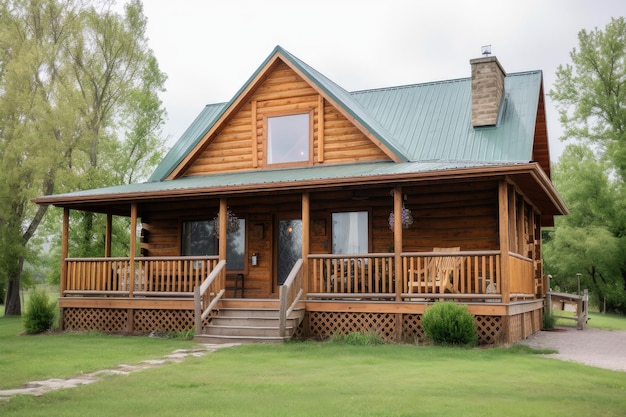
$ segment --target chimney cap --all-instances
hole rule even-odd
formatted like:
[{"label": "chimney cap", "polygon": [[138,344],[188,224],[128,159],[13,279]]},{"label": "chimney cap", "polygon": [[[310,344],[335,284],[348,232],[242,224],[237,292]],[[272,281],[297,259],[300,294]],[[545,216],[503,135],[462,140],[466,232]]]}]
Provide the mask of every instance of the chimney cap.
[{"label": "chimney cap", "polygon": [[502,73],[502,74],[506,76],[506,72],[500,63],[496,56],[488,56],[484,57],[476,58],[470,60],[470,65],[474,66],[475,65],[487,64],[490,63],[495,62],[499,68]]}]

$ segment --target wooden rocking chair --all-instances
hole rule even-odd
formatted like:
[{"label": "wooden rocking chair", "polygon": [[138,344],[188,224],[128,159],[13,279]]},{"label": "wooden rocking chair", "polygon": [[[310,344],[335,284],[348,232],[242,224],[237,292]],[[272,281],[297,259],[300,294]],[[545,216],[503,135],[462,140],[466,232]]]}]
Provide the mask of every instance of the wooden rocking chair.
[{"label": "wooden rocking chair", "polygon": [[[413,271],[409,271],[409,276],[408,289],[409,293],[437,293],[442,294],[446,292],[456,293],[459,282],[462,257],[458,256],[433,256],[426,264],[423,269]],[[459,252],[461,247],[453,247],[451,248],[433,248],[433,252]]]}]

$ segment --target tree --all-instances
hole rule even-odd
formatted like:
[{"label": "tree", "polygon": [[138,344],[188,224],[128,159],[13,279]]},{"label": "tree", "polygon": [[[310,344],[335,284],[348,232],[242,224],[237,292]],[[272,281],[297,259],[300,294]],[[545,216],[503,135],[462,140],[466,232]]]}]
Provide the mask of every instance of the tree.
[{"label": "tree", "polygon": [[572,51],[570,55],[573,64],[560,65],[556,74],[557,78],[550,96],[556,101],[561,121],[565,129],[564,139],[574,139],[593,144],[598,150],[611,164],[623,181],[626,180],[626,21],[624,17],[612,19],[603,31],[596,29],[590,32],[583,30],[578,33],[579,48]]},{"label": "tree", "polygon": [[[0,185],[0,282],[7,283],[5,315],[19,315],[21,311],[19,291],[24,262],[32,254],[28,244],[42,222],[47,208],[30,203],[33,197],[54,193],[119,184],[142,178],[162,154],[159,126],[165,114],[157,94],[162,91],[166,77],[160,70],[145,37],[146,22],[141,1],[133,0],[125,6],[123,16],[110,11],[111,1],[89,2],[73,0],[0,0]],[[84,215],[81,229],[86,240],[93,241],[98,232],[96,219]]]},{"label": "tree", "polygon": [[553,276],[552,286],[558,285],[562,291],[577,292],[576,274],[581,273],[581,287],[589,289],[594,302],[598,305],[606,299],[607,308],[614,311],[626,311],[626,289],[620,267],[620,259],[625,259],[624,241],[616,232],[622,223],[620,216],[622,208],[620,202],[626,197],[615,182],[609,178],[605,164],[598,160],[590,149],[582,145],[568,145],[554,169],[554,181],[571,211],[571,215],[561,218],[557,218],[554,230],[544,234],[544,258],[546,265],[545,272]]},{"label": "tree", "polygon": [[578,35],[579,46],[570,53],[572,64],[558,66],[556,82],[549,95],[555,100],[564,129],[562,140],[572,140],[582,146],[566,149],[555,171],[555,183],[570,208],[571,215],[564,219],[557,219],[554,231],[546,245],[546,270],[553,268],[569,274],[580,272],[600,300],[607,298],[607,307],[626,313],[626,63],[626,19],[621,17],[611,19],[604,30],[580,31]]}]

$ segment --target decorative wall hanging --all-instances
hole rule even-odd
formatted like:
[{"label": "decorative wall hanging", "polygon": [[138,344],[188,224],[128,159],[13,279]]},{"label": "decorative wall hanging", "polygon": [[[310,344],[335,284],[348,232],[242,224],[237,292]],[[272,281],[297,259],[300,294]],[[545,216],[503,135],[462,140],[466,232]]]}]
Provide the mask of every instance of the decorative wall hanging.
[{"label": "decorative wall hanging", "polygon": [[[227,234],[234,233],[240,230],[240,225],[238,217],[229,209],[227,209],[227,213],[226,228]],[[215,236],[219,237],[219,227],[220,223],[219,212],[214,218],[214,232]]]}]

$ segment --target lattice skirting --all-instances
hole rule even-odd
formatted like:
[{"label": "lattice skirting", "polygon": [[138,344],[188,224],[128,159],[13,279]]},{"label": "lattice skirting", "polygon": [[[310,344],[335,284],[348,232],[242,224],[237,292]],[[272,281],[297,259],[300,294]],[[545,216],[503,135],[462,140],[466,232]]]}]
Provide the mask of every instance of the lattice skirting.
[{"label": "lattice skirting", "polygon": [[[64,330],[77,331],[97,331],[105,333],[118,333],[147,334],[154,331],[179,332],[195,328],[194,312],[190,310],[138,309],[74,308],[63,308],[62,321]],[[423,331],[421,314],[376,313],[358,312],[323,312],[309,311],[305,317],[306,324],[301,326],[296,333],[296,338],[314,338],[320,340],[325,340],[335,333],[345,335],[354,332],[375,332],[388,342],[396,342],[399,335],[401,342],[412,342],[424,340],[425,336]],[[508,317],[494,316],[473,316],[480,344],[488,344],[509,343],[523,339],[540,330],[542,310],[535,310]],[[207,325],[211,321],[209,316],[203,325]]]},{"label": "lattice skirting", "polygon": [[[422,325],[422,314],[406,314],[398,315],[394,313],[362,313],[356,312],[352,313],[314,312],[308,313],[310,337],[322,340],[329,338],[334,332],[343,335],[353,332],[363,332],[372,331],[378,333],[385,341],[395,342],[396,325],[402,325],[401,342],[408,342],[422,341],[425,337]],[[480,344],[490,344],[501,343],[505,338],[504,319],[499,316],[473,316],[478,335]],[[401,315],[401,322],[397,317]]]},{"label": "lattice skirting", "polygon": [[310,337],[321,340],[325,340],[335,333],[346,335],[352,332],[377,332],[385,341],[393,341],[396,325],[395,314],[391,313],[357,313],[335,312],[309,312],[309,325]]},{"label": "lattice skirting", "polygon": [[479,344],[493,344],[500,343],[504,340],[505,334],[505,330],[503,324],[504,319],[500,316],[474,316],[474,320],[478,336]]},{"label": "lattice skirting", "polygon": [[[139,309],[130,310],[126,309],[86,308],[64,308],[62,316],[63,329],[71,331],[97,331],[105,333],[118,333],[147,334],[154,331],[179,332],[191,329],[195,327],[194,314],[192,310]],[[129,326],[130,322],[132,319],[132,326]]]}]

